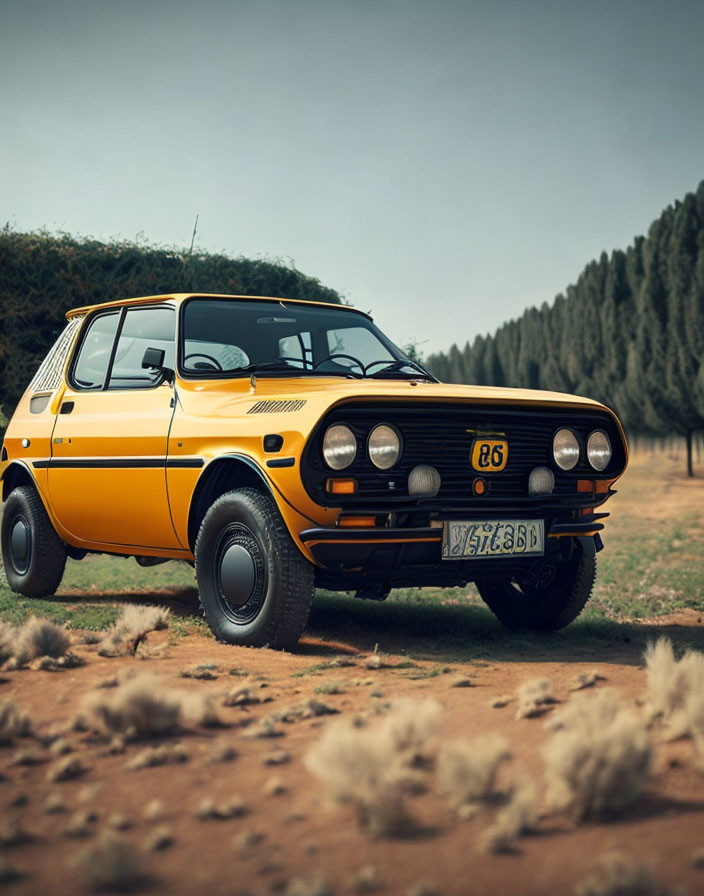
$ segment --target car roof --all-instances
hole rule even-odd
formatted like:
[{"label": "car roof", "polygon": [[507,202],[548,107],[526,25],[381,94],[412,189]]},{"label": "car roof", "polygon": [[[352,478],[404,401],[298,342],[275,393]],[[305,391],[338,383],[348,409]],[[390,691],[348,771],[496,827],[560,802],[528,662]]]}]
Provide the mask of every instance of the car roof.
[{"label": "car roof", "polygon": [[164,303],[180,304],[187,299],[194,298],[221,298],[248,301],[274,302],[310,306],[315,306],[352,312],[371,319],[371,315],[347,305],[281,297],[203,293],[172,293],[159,295],[123,299],[83,306],[72,309],[65,314],[68,319],[78,315],[87,314],[99,309],[129,305]]}]

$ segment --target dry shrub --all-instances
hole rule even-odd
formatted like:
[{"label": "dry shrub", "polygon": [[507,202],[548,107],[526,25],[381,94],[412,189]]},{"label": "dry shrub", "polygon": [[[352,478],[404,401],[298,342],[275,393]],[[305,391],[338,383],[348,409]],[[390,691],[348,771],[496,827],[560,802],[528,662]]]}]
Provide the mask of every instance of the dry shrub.
[{"label": "dry shrub", "polygon": [[47,780],[52,783],[75,779],[83,774],[87,771],[86,767],[78,757],[74,756],[67,756],[57,762],[51,766],[47,774]]},{"label": "dry shrub", "polygon": [[567,811],[576,821],[588,816],[599,816],[617,812],[636,799],[648,781],[651,766],[652,746],[649,732],[640,718],[615,691],[605,690],[594,693],[580,694],[558,712],[547,727],[555,732],[543,751],[546,768],[547,800],[551,809]]},{"label": "dry shrub", "polygon": [[478,737],[470,741],[454,741],[444,746],[439,755],[437,765],[438,785],[441,792],[447,795],[451,805],[456,809],[465,805],[488,800],[495,794],[497,772],[502,762],[510,758],[511,753],[508,741],[505,737],[496,733],[490,733]]},{"label": "dry shrub", "polygon": [[182,743],[178,743],[170,746],[164,745],[147,748],[136,755],[132,759],[128,761],[125,767],[129,770],[140,770],[145,768],[171,764],[183,763],[188,761],[188,755]]},{"label": "dry shrub", "polygon": [[75,862],[85,887],[97,892],[132,892],[145,884],[146,878],[142,871],[141,861],[138,851],[126,838],[114,831],[106,829],[100,836],[96,844],[81,851],[76,857]]},{"label": "dry shrub", "polygon": [[88,695],[79,718],[91,729],[106,737],[121,735],[131,738],[142,738],[172,734],[179,729],[182,710],[181,699],[163,686],[158,679],[149,675],[141,675],[110,691]]},{"label": "dry shrub", "polygon": [[668,638],[661,638],[654,644],[649,644],[645,653],[647,684],[647,699],[652,716],[663,719],[668,738],[673,739],[685,736],[691,736],[701,760],[704,760],[704,654],[696,651],[687,651],[679,661],[675,658],[672,644]]},{"label": "dry shrub", "polygon": [[333,896],[333,892],[323,875],[317,875],[311,878],[292,878],[288,883],[284,892],[284,896]]},{"label": "dry shrub", "polygon": [[190,692],[180,696],[181,706],[181,711],[184,719],[194,724],[206,727],[220,727],[224,724],[219,717],[211,696],[197,692]]},{"label": "dry shrub", "polygon": [[218,668],[217,664],[211,663],[200,663],[184,669],[179,673],[181,677],[202,680],[214,680],[218,678]]},{"label": "dry shrub", "polygon": [[101,656],[115,657],[124,655],[135,654],[139,646],[149,632],[166,629],[169,623],[170,610],[166,608],[153,606],[129,604],[123,607],[120,615],[101,643],[99,650]]},{"label": "dry shrub", "polygon": [[538,717],[549,711],[552,705],[557,702],[552,695],[552,685],[548,679],[533,679],[522,684],[517,690],[518,706],[516,714],[517,719]]},{"label": "dry shrub", "polygon": [[14,702],[8,699],[0,701],[0,745],[12,744],[17,737],[26,737],[32,735],[32,728],[30,720],[27,714],[18,709]]},{"label": "dry shrub", "polygon": [[493,825],[486,831],[483,844],[485,849],[492,853],[504,853],[513,851],[517,839],[522,835],[534,829],[538,818],[538,811],[537,790],[533,781],[527,776],[522,776],[515,781],[512,787],[508,802],[497,814]]},{"label": "dry shrub", "polygon": [[320,740],[307,754],[305,763],[310,772],[322,782],[336,801],[353,805],[361,825],[375,836],[401,836],[414,830],[416,826],[406,804],[406,795],[416,782],[408,764],[424,747],[436,724],[438,709],[435,701],[404,701],[373,729],[361,728],[347,720],[342,720],[327,729]]},{"label": "dry shrub", "polygon": [[10,659],[14,656],[17,633],[15,627],[6,623],[0,622],[0,666]]},{"label": "dry shrub", "polygon": [[48,657],[56,659],[67,654],[70,646],[70,638],[65,627],[57,625],[49,620],[32,616],[20,629],[16,630],[16,639],[14,651],[14,656],[18,666],[23,666],[40,657]]},{"label": "dry shrub", "polygon": [[610,853],[602,859],[602,869],[600,874],[593,874],[578,885],[576,889],[577,896],[672,896],[681,891],[673,891],[657,884],[651,867],[643,863],[635,863],[618,853]]}]

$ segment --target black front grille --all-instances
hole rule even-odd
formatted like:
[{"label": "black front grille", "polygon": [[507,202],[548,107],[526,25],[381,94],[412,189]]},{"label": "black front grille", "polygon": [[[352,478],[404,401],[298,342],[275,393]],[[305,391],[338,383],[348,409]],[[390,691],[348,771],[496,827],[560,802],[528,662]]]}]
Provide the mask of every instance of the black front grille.
[{"label": "black front grille", "polygon": [[[438,504],[445,508],[472,506],[538,505],[559,504],[564,507],[586,502],[576,494],[577,479],[612,479],[622,471],[625,461],[624,445],[611,415],[593,410],[498,407],[428,403],[415,405],[354,404],[338,407],[325,417],[312,436],[304,453],[303,478],[310,495],[319,503],[338,506],[381,506]],[[334,423],[346,423],[357,437],[357,456],[350,468],[338,473],[329,470],[322,459],[322,438],[327,427]],[[371,428],[382,422],[395,426],[404,440],[400,461],[390,471],[379,471],[368,458],[367,441]],[[508,458],[504,471],[496,473],[480,473],[471,466],[471,447],[477,433],[502,433],[508,444]],[[555,431],[564,426],[571,428],[581,442],[583,456],[575,469],[567,473],[559,469],[552,460],[552,442]],[[415,465],[430,464],[440,472],[442,486],[434,499],[418,499],[408,494],[408,475]],[[603,474],[596,474],[586,460],[586,440],[595,428],[603,429],[609,436],[613,450],[612,460]],[[555,473],[555,489],[551,496],[538,499],[529,497],[527,488],[530,471],[537,466],[547,466]],[[351,476],[358,482],[355,496],[330,496],[324,490],[328,476]],[[482,498],[473,495],[472,482],[479,475],[489,487]]]}]

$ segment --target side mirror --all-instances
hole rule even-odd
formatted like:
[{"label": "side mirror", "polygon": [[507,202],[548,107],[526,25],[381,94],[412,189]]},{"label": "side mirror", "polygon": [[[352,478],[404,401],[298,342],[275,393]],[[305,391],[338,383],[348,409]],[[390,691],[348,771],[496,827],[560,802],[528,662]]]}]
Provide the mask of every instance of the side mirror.
[{"label": "side mirror", "polygon": [[141,365],[143,369],[149,369],[158,371],[163,377],[165,381],[172,385],[174,381],[174,370],[165,366],[164,365],[165,354],[164,350],[151,347],[148,347],[145,351]]}]

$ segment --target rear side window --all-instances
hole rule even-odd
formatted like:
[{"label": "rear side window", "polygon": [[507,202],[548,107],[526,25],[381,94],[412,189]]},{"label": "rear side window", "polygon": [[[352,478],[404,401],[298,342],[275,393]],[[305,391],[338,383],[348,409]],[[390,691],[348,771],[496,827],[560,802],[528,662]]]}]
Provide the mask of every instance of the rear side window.
[{"label": "rear side window", "polygon": [[91,322],[81,343],[77,357],[73,367],[72,378],[75,385],[82,389],[98,390],[103,388],[107,373],[120,315],[120,310],[100,315]]},{"label": "rear side window", "polygon": [[142,368],[142,362],[146,348],[156,348],[164,351],[164,365],[173,369],[175,355],[174,310],[170,307],[131,307],[127,309],[119,336],[110,375],[108,389],[147,388],[157,385],[162,379],[159,373]]}]

